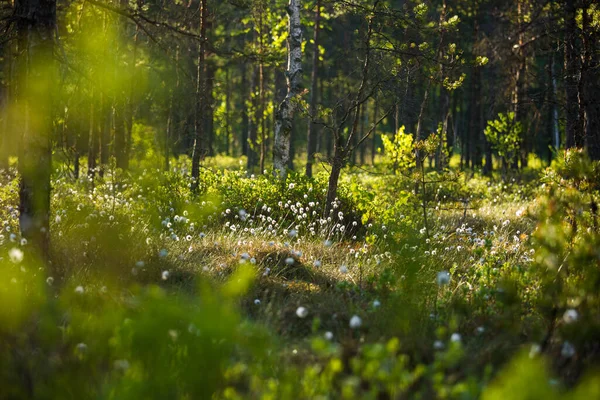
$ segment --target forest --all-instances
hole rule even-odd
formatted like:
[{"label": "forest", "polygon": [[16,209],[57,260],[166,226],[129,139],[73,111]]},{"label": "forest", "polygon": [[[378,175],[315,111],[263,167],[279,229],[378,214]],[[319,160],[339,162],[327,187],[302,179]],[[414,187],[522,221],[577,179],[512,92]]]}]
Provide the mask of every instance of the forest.
[{"label": "forest", "polygon": [[0,2],[0,399],[600,399],[600,4],[592,0],[8,0]]}]

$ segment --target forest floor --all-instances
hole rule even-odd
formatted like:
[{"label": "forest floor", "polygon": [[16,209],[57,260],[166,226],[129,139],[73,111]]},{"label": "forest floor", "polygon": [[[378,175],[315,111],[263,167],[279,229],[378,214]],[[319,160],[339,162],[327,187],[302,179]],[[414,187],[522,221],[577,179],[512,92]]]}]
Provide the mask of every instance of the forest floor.
[{"label": "forest floor", "polygon": [[544,169],[540,166],[505,177],[430,170],[425,193],[414,190],[418,176],[391,175],[385,167],[347,169],[333,210],[323,213],[327,173],[321,170],[313,180],[292,172],[284,184],[269,176],[248,176],[235,159],[208,160],[198,194],[191,194],[185,164],[176,164],[170,172],[140,167],[130,174],[109,171],[102,180],[56,176],[53,181],[51,229],[53,252],[51,265],[42,268],[30,255],[27,244],[18,234],[18,193],[14,170],[3,175],[0,196],[2,221],[0,299],[6,306],[0,313],[0,383],[7,389],[0,398],[67,398],[461,398],[515,399],[600,398],[600,384],[594,371],[600,359],[599,271],[597,216],[593,206],[599,194],[591,182],[593,165],[578,175],[567,162]]}]

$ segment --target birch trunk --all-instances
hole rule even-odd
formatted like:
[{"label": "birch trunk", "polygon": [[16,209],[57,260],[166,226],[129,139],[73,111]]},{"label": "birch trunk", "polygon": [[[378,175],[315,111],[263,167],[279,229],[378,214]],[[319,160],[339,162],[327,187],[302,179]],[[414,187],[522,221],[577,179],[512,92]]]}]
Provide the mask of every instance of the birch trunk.
[{"label": "birch trunk", "polygon": [[274,170],[278,173],[280,177],[285,178],[286,174],[286,166],[288,166],[293,119],[296,106],[293,101],[300,93],[301,88],[302,58],[301,48],[302,38],[302,34],[300,16],[301,0],[290,0],[288,7],[288,64],[286,72],[287,88],[287,95],[279,106],[276,112],[275,127],[275,136],[273,152],[273,157]]}]

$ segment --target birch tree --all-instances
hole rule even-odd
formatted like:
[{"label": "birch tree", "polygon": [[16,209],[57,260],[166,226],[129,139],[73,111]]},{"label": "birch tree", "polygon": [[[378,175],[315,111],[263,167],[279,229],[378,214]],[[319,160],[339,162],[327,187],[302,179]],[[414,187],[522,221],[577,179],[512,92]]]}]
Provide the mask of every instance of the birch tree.
[{"label": "birch tree", "polygon": [[288,59],[286,72],[287,90],[286,96],[277,109],[275,116],[275,133],[273,153],[273,160],[274,170],[280,177],[285,178],[287,172],[286,169],[289,159],[291,138],[294,114],[297,107],[294,99],[301,94],[302,55],[301,49],[302,39],[302,33],[300,17],[301,0],[290,0],[288,6],[288,37],[287,41],[288,47]]}]

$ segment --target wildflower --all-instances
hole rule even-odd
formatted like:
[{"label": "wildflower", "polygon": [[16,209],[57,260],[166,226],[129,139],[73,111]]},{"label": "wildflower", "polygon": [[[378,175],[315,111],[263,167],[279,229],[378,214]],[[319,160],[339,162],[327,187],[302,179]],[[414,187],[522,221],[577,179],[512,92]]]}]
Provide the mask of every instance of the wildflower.
[{"label": "wildflower", "polygon": [[295,183],[290,183],[288,187],[289,187],[290,191],[291,190],[295,188]]},{"label": "wildflower", "polygon": [[326,247],[330,247],[332,245],[332,241],[328,239],[328,240],[325,241],[324,244]]},{"label": "wildflower", "polygon": [[17,248],[12,248],[9,252],[10,261],[16,264],[22,262],[24,255],[23,251]]},{"label": "wildflower", "polygon": [[251,265],[252,264],[256,264],[256,260],[253,256],[250,260]]},{"label": "wildflower", "polygon": [[373,307],[376,308],[380,307],[381,304],[379,300],[374,300],[373,303]]},{"label": "wildflower", "polygon": [[23,246],[27,245],[28,242],[26,238],[22,238],[20,242],[21,246]]},{"label": "wildflower", "polygon": [[567,309],[563,315],[563,319],[565,323],[569,324],[577,321],[579,316],[577,311],[574,309]]},{"label": "wildflower", "polygon": [[320,260],[316,260],[313,262],[313,266],[317,268],[321,267],[321,265],[322,265]]},{"label": "wildflower", "polygon": [[262,302],[258,299],[255,299],[254,302],[255,305],[260,305],[261,303]]},{"label": "wildflower", "polygon": [[298,307],[296,311],[296,315],[300,318],[305,318],[308,314],[308,310],[304,307],[300,306],[302,307]]},{"label": "wildflower", "polygon": [[333,333],[329,331],[326,331],[324,335],[325,339],[330,340],[334,339],[333,338]]},{"label": "wildflower", "polygon": [[349,271],[348,270],[347,266],[343,265],[339,268],[340,273],[345,274]]},{"label": "wildflower", "polygon": [[442,350],[444,349],[444,345],[442,341],[438,340],[436,340],[433,345],[434,349],[437,350]]},{"label": "wildflower", "polygon": [[439,286],[443,286],[448,284],[450,280],[450,276],[449,272],[444,270],[445,271],[442,271],[438,272],[437,277],[437,283]]},{"label": "wildflower", "polygon": [[293,259],[295,258],[289,257],[285,259],[285,263],[288,265],[293,265],[295,260]]},{"label": "wildflower", "polygon": [[162,272],[161,276],[162,280],[167,280],[169,277],[169,271],[166,270]]},{"label": "wildflower", "polygon": [[50,276],[50,278],[49,276],[46,280],[46,282],[50,287],[53,284],[54,280],[54,278]]},{"label": "wildflower", "polygon": [[291,237],[296,237],[298,233],[297,232],[295,229],[293,229],[289,231],[288,235]]},{"label": "wildflower", "polygon": [[480,326],[476,328],[477,335],[478,334],[483,334],[485,332],[485,328],[482,326]]},{"label": "wildflower", "polygon": [[461,339],[461,335],[458,333],[453,333],[451,336],[450,341],[454,343],[460,343],[462,338]]},{"label": "wildflower", "polygon": [[136,267],[140,268],[144,267],[145,264],[144,261],[140,260],[141,261],[137,261],[135,265],[136,265]]},{"label": "wildflower", "polygon": [[358,329],[362,324],[362,320],[359,316],[355,315],[350,319],[349,325],[351,329]]},{"label": "wildflower", "polygon": [[168,251],[164,248],[159,251],[159,257],[163,258],[167,256],[168,255]]},{"label": "wildflower", "polygon": [[75,293],[79,294],[83,294],[84,293],[84,289],[83,286],[77,286],[75,289]]}]

